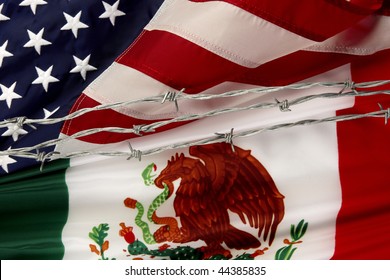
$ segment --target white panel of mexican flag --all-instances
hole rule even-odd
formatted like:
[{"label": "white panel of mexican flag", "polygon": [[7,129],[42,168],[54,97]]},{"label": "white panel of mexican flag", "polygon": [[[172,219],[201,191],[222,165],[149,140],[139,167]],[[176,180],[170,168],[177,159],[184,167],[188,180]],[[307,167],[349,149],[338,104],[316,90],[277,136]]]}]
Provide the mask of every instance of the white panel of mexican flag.
[{"label": "white panel of mexican flag", "polygon": [[[232,250],[233,257],[245,253],[253,254],[256,250],[268,248],[260,258],[274,259],[277,250],[287,245],[282,242],[286,239],[291,241],[290,232],[291,225],[297,225],[302,219],[309,224],[306,234],[302,238],[302,243],[296,245],[297,249],[293,259],[328,259],[333,255],[335,236],[335,226],[337,214],[341,204],[341,192],[338,174],[336,132],[334,124],[296,128],[237,140],[235,145],[248,150],[267,168],[279,190],[285,197],[285,216],[278,228],[276,238],[271,246],[264,242],[261,247],[240,251]],[[178,244],[166,243],[151,245],[145,243],[141,229],[135,223],[135,218],[138,213],[137,209],[127,208],[124,203],[125,199],[130,197],[141,202],[147,212],[148,207],[162,191],[154,186],[146,186],[142,173],[149,164],[154,163],[158,168],[150,174],[157,174],[167,165],[167,161],[176,152],[185,154],[189,158],[188,148],[175,151],[168,151],[156,156],[146,157],[140,162],[135,160],[127,161],[122,158],[109,159],[74,167],[70,167],[66,173],[66,182],[68,186],[70,207],[68,220],[62,236],[65,247],[65,259],[96,259],[100,257],[90,251],[89,243],[98,247],[88,235],[92,228],[105,223],[109,225],[108,236],[104,239],[109,241],[109,248],[104,253],[106,258],[129,259],[136,257],[149,258],[148,256],[129,256],[127,249],[128,243],[119,233],[121,229],[121,223],[131,226],[136,239],[146,244],[151,253],[164,244],[169,244],[165,258],[169,258],[170,251],[179,246],[190,246],[196,249],[206,245],[201,241],[188,244]],[[162,216],[175,216],[172,196],[156,211]],[[230,213],[230,221],[236,228],[256,234],[257,231],[242,223],[236,214]],[[148,221],[145,213],[143,217],[153,233],[159,226]],[[291,145],[292,138],[296,144]],[[181,184],[176,182],[176,188]]]},{"label": "white panel of mexican flag", "polygon": [[[123,157],[111,158],[96,156],[89,159],[75,158],[66,172],[66,182],[69,192],[69,216],[61,237],[65,247],[64,259],[88,259],[113,258],[117,259],[152,258],[175,259],[184,254],[184,258],[202,258],[207,254],[207,258],[278,259],[329,259],[334,255],[336,218],[341,205],[341,188],[338,169],[338,155],[336,123],[318,125],[297,127],[268,132],[234,140],[234,146],[249,151],[254,158],[261,163],[272,178],[278,191],[283,195],[284,216],[276,230],[276,236],[270,246],[269,240],[263,241],[263,234],[258,238],[258,229],[250,226],[247,217],[245,225],[237,214],[225,208],[229,216],[229,223],[239,230],[249,233],[261,241],[261,246],[242,249],[229,248],[223,241],[220,245],[226,250],[208,249],[208,244],[202,239],[182,243],[173,241],[159,242],[144,235],[145,230],[150,237],[162,227],[167,225],[156,223],[151,216],[152,212],[161,217],[173,217],[182,226],[174,207],[175,194],[154,208],[148,215],[148,210],[155,198],[159,197],[163,190],[155,186],[153,181],[167,165],[172,156],[183,153],[185,158],[200,159],[189,154],[189,148],[169,150],[154,155],[143,157],[141,161],[134,159],[127,161]],[[336,100],[314,101],[298,106],[291,112],[280,112],[278,108],[245,112],[198,121],[170,131],[131,140],[132,147],[142,150],[150,147],[174,143],[177,139],[207,137],[224,128],[227,120],[238,131],[245,129],[264,127],[280,123],[292,122],[304,118],[318,118],[334,116],[336,110],[352,106],[353,98],[340,98]],[[258,101],[265,101],[288,96],[293,98],[318,92],[322,88],[314,88],[301,91],[284,91],[272,96],[263,95]],[[349,67],[345,66],[315,79],[333,80],[348,77]],[[103,148],[105,150],[128,151],[128,142]],[[127,198],[135,199],[144,209],[143,216],[139,208],[133,205],[133,209],[124,204]],[[191,187],[182,182],[180,178],[174,181],[175,190]],[[78,145],[78,139],[67,144],[69,149]],[[290,232],[293,225],[295,230],[295,235]],[[220,207],[224,207],[224,203],[220,202]],[[237,202],[245,205],[246,201]]]}]

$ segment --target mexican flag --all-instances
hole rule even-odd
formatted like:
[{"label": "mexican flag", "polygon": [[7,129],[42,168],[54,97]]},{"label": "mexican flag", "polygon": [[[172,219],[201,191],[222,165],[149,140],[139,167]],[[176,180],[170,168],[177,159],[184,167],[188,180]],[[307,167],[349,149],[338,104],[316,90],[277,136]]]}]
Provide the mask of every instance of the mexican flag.
[{"label": "mexican flag", "polygon": [[[0,162],[3,172],[0,178],[0,259],[125,259],[278,259],[387,259],[390,237],[390,189],[387,182],[389,146],[389,96],[390,42],[386,33],[390,25],[388,1],[278,1],[191,1],[167,0],[138,34],[103,72],[80,92],[68,99],[52,97],[49,104],[59,103],[69,116],[89,108],[143,99],[148,101],[92,111],[56,124],[58,137],[52,143],[42,137],[46,154],[36,153],[43,166],[15,169],[22,159],[13,154],[0,154]],[[8,126],[1,136],[7,137],[1,151],[25,146],[34,148],[34,135],[46,134],[27,126],[20,120],[13,126]],[[119,1],[102,4],[96,17],[112,25],[119,24],[124,8]],[[8,111],[23,97],[17,85],[3,83],[1,99]],[[47,72],[33,84],[41,83],[42,93],[51,89],[63,76],[56,78],[40,66],[38,73]],[[73,59],[78,66],[67,70],[80,73],[83,79],[93,71],[93,63]],[[76,30],[70,36],[81,36],[86,19],[69,12],[65,18],[74,17]],[[238,90],[246,93],[233,97],[212,99],[208,97]],[[180,99],[183,94],[194,96],[209,96],[199,100]],[[162,124],[152,132],[141,129],[156,122]],[[367,89],[361,84],[369,81],[385,81]],[[0,5],[0,19],[5,22],[10,16]],[[146,100],[156,96],[165,98],[163,104]],[[261,109],[250,106],[271,103],[279,105]],[[331,92],[334,98],[307,98]],[[370,96],[358,96],[366,89],[377,93]],[[306,98],[304,102],[290,106],[288,101]],[[381,110],[380,117],[361,116]],[[296,83],[309,86],[296,89],[287,86]],[[342,117],[352,114],[360,117],[343,121]],[[4,64],[10,58],[4,44]],[[45,119],[56,113],[45,110]],[[263,90],[262,94],[250,92],[254,88]],[[356,96],[342,95],[348,91],[355,92]],[[45,163],[53,155],[61,158]],[[71,32],[66,24],[59,30]],[[41,44],[43,54],[48,44]],[[34,14],[45,8],[40,5]],[[212,143],[203,140],[218,138]]]}]

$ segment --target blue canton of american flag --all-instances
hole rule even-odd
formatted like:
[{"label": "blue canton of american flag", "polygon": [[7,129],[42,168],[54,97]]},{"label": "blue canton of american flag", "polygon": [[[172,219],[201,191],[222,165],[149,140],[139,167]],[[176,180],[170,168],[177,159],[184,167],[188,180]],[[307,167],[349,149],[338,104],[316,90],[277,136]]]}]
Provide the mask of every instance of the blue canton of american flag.
[{"label": "blue canton of american flag", "polygon": [[[117,56],[135,39],[157,10],[163,1],[159,0],[104,0],[12,0],[0,2],[0,121],[18,117],[40,119],[52,117],[61,117],[67,115],[71,107],[84,88],[112,63]],[[21,127],[15,124],[0,129],[0,150],[4,151],[10,148],[29,147],[48,140],[58,138],[62,122],[54,125],[37,125],[35,129],[26,125]],[[26,167],[39,164],[36,160],[12,156],[0,156],[0,175],[13,172]],[[40,153],[53,151],[54,147],[39,150]]]}]

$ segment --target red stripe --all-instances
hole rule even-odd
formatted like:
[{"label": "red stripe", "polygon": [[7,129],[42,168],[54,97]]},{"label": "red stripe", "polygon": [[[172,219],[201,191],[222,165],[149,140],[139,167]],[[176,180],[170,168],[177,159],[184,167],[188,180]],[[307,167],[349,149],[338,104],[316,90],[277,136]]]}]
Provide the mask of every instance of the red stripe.
[{"label": "red stripe", "polygon": [[[71,135],[80,131],[93,128],[114,127],[133,128],[133,125],[146,125],[158,121],[162,121],[162,119],[158,120],[144,120],[131,117],[124,115],[113,110],[102,110],[85,114],[79,117],[64,123],[61,133],[68,135]],[[114,143],[124,141],[138,136],[132,133],[125,134],[119,133],[102,132],[83,137],[77,139],[90,143],[101,144]],[[78,99],[72,108],[71,113],[81,109],[94,107],[100,105],[98,102],[90,98],[83,93]],[[180,125],[188,123],[187,121],[182,123],[175,123],[156,129],[156,132],[159,132],[171,129]]]},{"label": "red stripe", "polygon": [[[322,41],[344,30],[381,7],[383,0],[360,0],[354,5],[355,0],[349,2],[342,0],[324,0],[320,1],[306,0],[278,0],[276,5],[275,0],[224,0],[224,2],[230,3],[258,16],[283,28],[312,40],[318,41]],[[193,2],[208,2],[212,0],[190,0]]]},{"label": "red stripe", "polygon": [[145,31],[139,38],[136,44],[132,45],[122,56],[117,59],[117,62],[138,70],[152,77],[169,86],[180,90],[185,87],[187,93],[198,93],[229,79],[231,77],[248,69],[229,61],[181,37],[171,33],[157,30],[158,31]]},{"label": "red stripe", "polygon": [[343,54],[299,51],[269,62],[253,69],[244,67],[231,62],[190,42],[179,36],[163,31],[146,31],[139,39],[117,62],[133,68],[165,84],[178,89],[186,88],[186,93],[198,93],[226,81],[267,86],[284,85],[305,79],[332,69],[350,62],[354,56]]},{"label": "red stripe", "polygon": [[[385,126],[384,119],[364,119],[338,123],[337,127],[339,151],[339,159],[340,177],[342,188],[342,205],[337,219],[336,234],[336,245],[334,259],[389,259],[390,245],[390,182],[389,178],[390,166],[389,156],[390,152],[390,125]],[[360,82],[373,80],[390,79],[390,51],[384,51],[369,57],[364,57],[352,64],[352,77],[355,82]],[[385,108],[390,107],[390,96],[377,96],[356,98],[355,106],[350,109],[339,111],[338,115],[344,114],[361,113],[379,110],[378,102]],[[385,88],[390,89],[387,85]]]}]

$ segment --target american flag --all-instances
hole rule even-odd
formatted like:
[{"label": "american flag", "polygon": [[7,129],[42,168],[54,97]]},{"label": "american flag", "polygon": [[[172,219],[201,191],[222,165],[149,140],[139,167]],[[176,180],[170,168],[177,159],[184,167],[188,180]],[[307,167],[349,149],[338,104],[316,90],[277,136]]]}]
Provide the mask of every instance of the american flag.
[{"label": "american flag", "polygon": [[[162,3],[162,0],[125,1],[121,0],[107,0],[103,1],[89,0],[78,1],[64,0],[16,0],[14,1],[0,1],[0,119],[4,120],[16,117],[24,117],[36,119],[64,116],[68,114],[72,105],[88,84],[101,74],[113,61],[139,34]],[[49,140],[57,139],[62,123],[52,125],[39,125],[34,129],[26,125],[21,128],[12,125],[0,129],[0,149],[27,147]],[[3,156],[0,160],[0,174],[6,174],[37,163],[35,160]],[[41,151],[51,152],[53,146]]]}]

